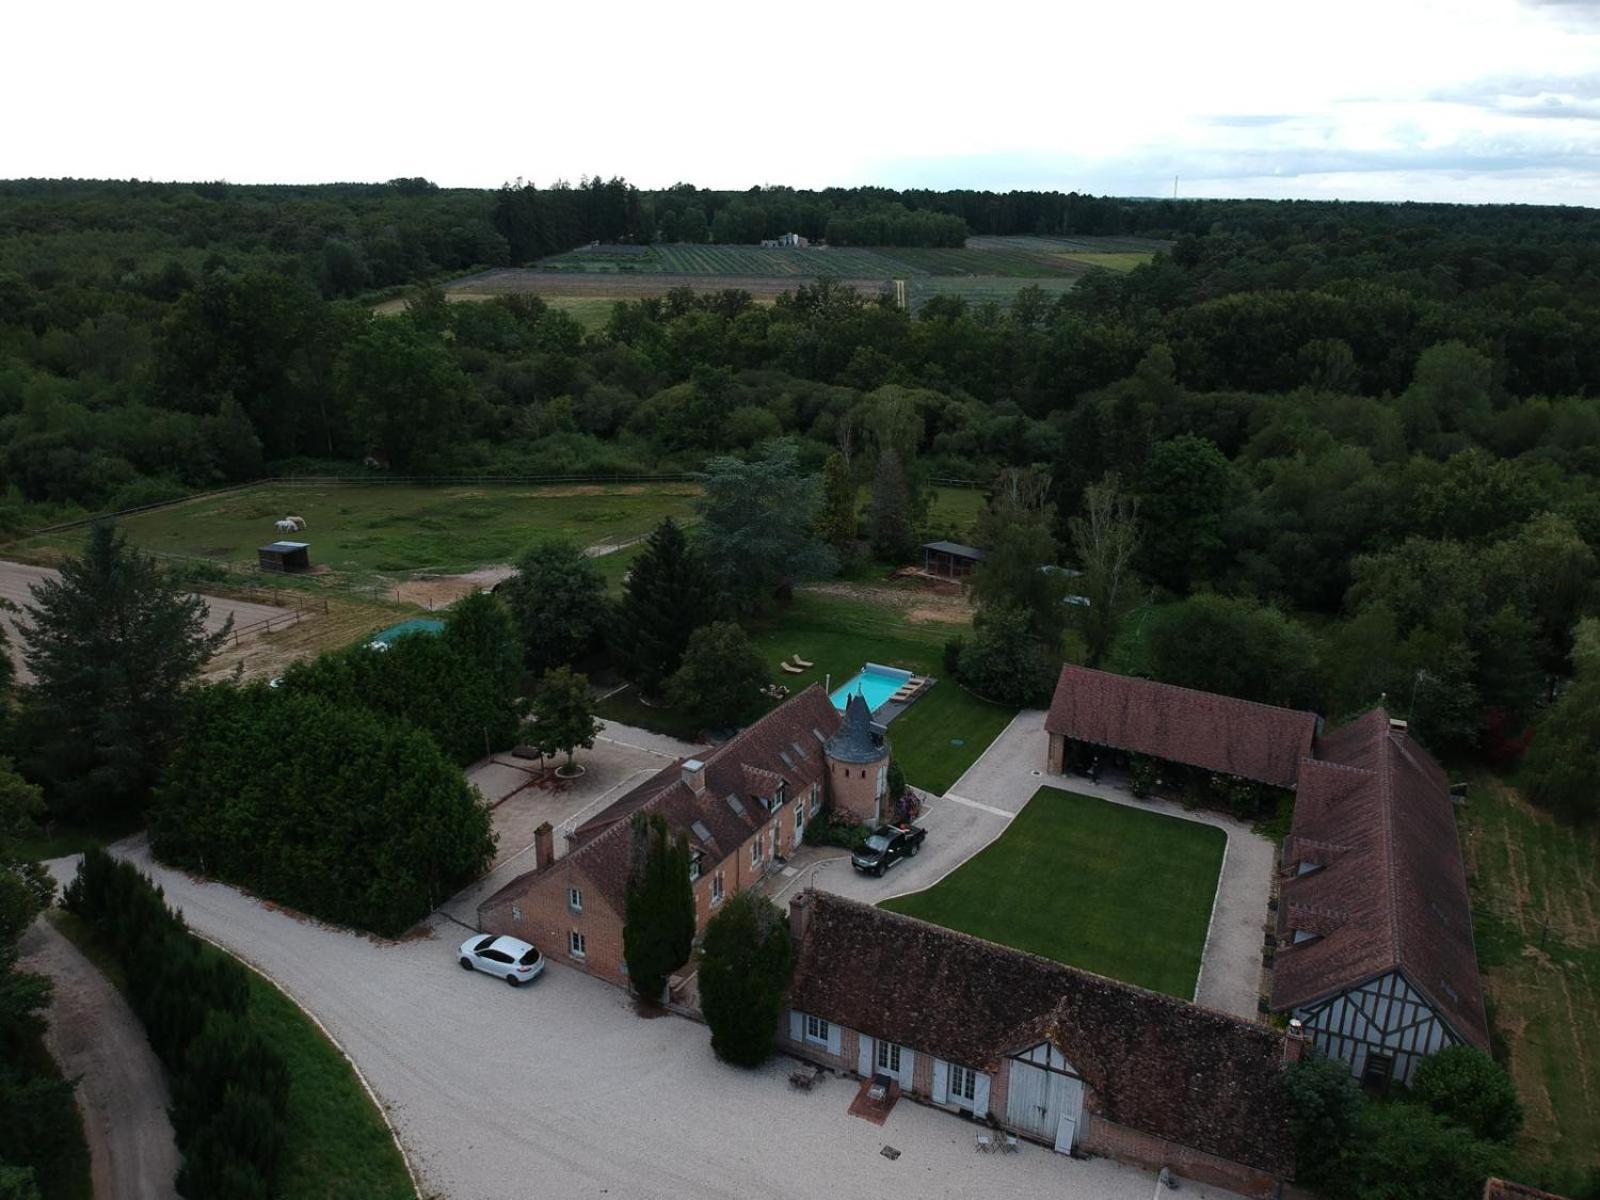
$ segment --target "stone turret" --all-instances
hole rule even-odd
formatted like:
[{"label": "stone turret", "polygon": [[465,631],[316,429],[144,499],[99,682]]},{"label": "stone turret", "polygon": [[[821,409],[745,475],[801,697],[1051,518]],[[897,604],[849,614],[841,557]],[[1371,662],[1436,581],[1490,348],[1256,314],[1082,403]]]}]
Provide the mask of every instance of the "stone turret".
[{"label": "stone turret", "polygon": [[849,698],[840,728],[823,746],[828,765],[830,802],[836,814],[849,817],[862,824],[875,825],[883,821],[887,804],[887,771],[891,753],[888,741],[875,731],[865,699],[858,693]]}]

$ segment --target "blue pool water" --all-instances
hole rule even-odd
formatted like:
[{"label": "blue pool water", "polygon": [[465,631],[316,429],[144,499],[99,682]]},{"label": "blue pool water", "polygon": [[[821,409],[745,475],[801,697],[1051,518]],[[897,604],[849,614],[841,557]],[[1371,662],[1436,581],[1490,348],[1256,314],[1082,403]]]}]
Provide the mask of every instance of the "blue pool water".
[{"label": "blue pool water", "polygon": [[387,644],[404,635],[414,633],[429,633],[436,634],[444,630],[445,624],[443,620],[428,618],[415,618],[387,628],[373,636],[370,640]]},{"label": "blue pool water", "polygon": [[851,696],[858,693],[862,694],[870,710],[875,711],[911,677],[911,672],[868,663],[854,677],[831,693],[831,699],[836,709],[843,710]]}]

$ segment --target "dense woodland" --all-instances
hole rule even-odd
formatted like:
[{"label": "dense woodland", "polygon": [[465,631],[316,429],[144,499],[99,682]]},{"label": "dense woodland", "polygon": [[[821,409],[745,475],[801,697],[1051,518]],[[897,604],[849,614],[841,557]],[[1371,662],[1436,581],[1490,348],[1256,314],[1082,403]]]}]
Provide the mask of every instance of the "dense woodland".
[{"label": "dense woodland", "polygon": [[[1224,647],[1247,620],[1286,628],[1284,649],[1227,681],[1232,690],[1342,714],[1378,699],[1420,716],[1437,744],[1515,756],[1529,721],[1569,671],[1574,624],[1590,609],[1600,534],[1600,405],[1600,216],[1587,210],[1423,205],[1114,200],[1041,193],[638,189],[599,177],[575,187],[450,191],[422,182],[304,188],[26,182],[0,186],[0,528],[17,531],[61,512],[123,506],[279,470],[358,470],[365,459],[393,472],[640,473],[687,468],[791,434],[810,472],[838,448],[855,483],[872,485],[888,449],[912,496],[930,475],[992,481],[1002,469],[1035,466],[1048,478],[1056,556],[1070,566],[1087,488],[1111,476],[1139,514],[1138,585],[1154,600],[1214,592],[1228,604],[1195,616]],[[1059,300],[1026,291],[1008,311],[940,297],[915,315],[827,284],[801,288],[766,308],[739,292],[622,303],[596,334],[532,297],[453,307],[424,285],[403,316],[375,317],[363,301],[376,289],[604,239],[754,237],[789,228],[823,236],[836,219],[891,225],[905,213],[961,221],[971,233],[1134,233],[1171,239],[1172,250],[1125,274],[1095,272]],[[1115,630],[1100,630],[1087,655],[1136,670],[1160,665],[1117,659]],[[885,554],[925,529],[915,507],[877,545]]]}]

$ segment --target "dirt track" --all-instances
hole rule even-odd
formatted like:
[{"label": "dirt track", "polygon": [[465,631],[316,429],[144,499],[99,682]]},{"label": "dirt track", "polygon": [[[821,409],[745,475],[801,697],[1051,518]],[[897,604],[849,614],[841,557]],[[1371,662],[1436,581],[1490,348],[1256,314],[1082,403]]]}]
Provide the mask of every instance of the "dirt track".
[{"label": "dirt track", "polygon": [[89,1147],[93,1192],[97,1200],[172,1200],[179,1158],[167,1112],[169,1098],[165,1077],[140,1023],[113,984],[67,939],[42,917],[36,920],[21,939],[22,968],[48,976],[54,983],[48,1015],[47,1046],[66,1077],[80,1077],[76,1094]]},{"label": "dirt track", "polygon": [[[291,610],[276,606],[208,596],[204,597],[208,610],[206,625],[211,630],[220,629],[228,618],[232,616],[236,628],[243,629],[271,617],[281,617]],[[59,575],[53,569],[0,560],[0,596],[14,603],[19,609],[33,601],[31,586]],[[17,683],[26,682],[32,679],[23,661],[19,631],[19,622],[26,619],[22,613],[0,612],[0,621],[9,636],[10,652],[17,668]],[[246,634],[241,641],[247,641],[252,635]]]}]

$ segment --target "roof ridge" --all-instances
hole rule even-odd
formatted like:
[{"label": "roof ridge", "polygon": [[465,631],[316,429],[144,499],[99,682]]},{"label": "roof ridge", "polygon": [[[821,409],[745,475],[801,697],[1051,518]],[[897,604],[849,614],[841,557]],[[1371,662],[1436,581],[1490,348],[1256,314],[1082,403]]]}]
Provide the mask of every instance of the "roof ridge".
[{"label": "roof ridge", "polygon": [[935,936],[951,938],[1028,960],[1053,971],[1090,978],[1115,988],[1141,994],[1170,1007],[1194,1011],[1258,1033],[1276,1033],[1269,1026],[1214,1008],[1097,973],[1087,969],[921,919],[850,899],[841,895],[807,888],[813,904],[822,901],[821,907],[837,906],[847,911],[854,910],[877,920],[905,924],[929,931]]},{"label": "roof ridge", "polygon": [[1385,711],[1381,707],[1371,711],[1385,714],[1384,723],[1376,726],[1380,742],[1378,777],[1379,799],[1383,811],[1382,842],[1385,857],[1384,872],[1387,888],[1385,914],[1389,927],[1390,957],[1396,969],[1403,969],[1404,962],[1402,922],[1398,911],[1399,899],[1395,845],[1396,837],[1395,824],[1396,818],[1393,792],[1390,747],[1392,739]]},{"label": "roof ridge", "polygon": [[1377,774],[1374,769],[1341,762],[1331,759],[1319,758],[1312,756],[1303,756],[1300,761],[1304,763],[1325,767],[1330,769],[1364,775],[1373,776]]},{"label": "roof ridge", "polygon": [[1309,719],[1315,724],[1316,714],[1311,711],[1266,703],[1229,695],[1165,682],[1136,675],[1122,675],[1118,673],[1069,663],[1064,665],[1063,670],[1068,670],[1130,680],[1149,685],[1189,693],[1193,695],[1226,701],[1278,713],[1284,713]]},{"label": "roof ridge", "polygon": [[[701,754],[693,754],[687,757],[697,759],[708,766],[718,761],[734,747],[739,745],[750,733],[772,717],[814,692],[821,692],[821,683],[814,682],[738,731],[722,743]],[[680,757],[679,764],[687,760]]]}]

